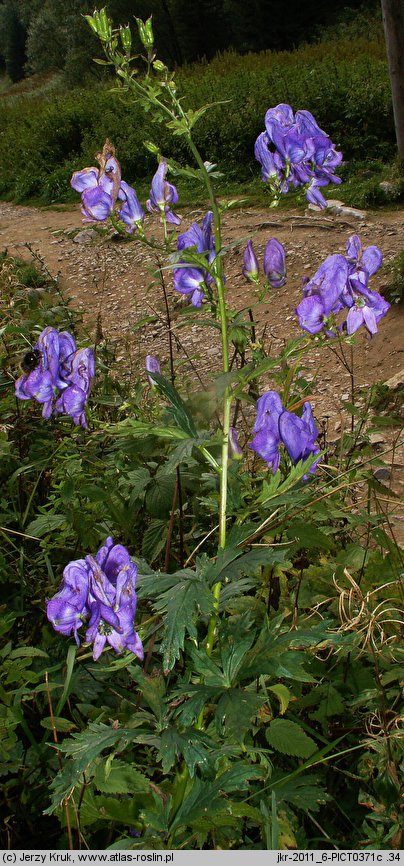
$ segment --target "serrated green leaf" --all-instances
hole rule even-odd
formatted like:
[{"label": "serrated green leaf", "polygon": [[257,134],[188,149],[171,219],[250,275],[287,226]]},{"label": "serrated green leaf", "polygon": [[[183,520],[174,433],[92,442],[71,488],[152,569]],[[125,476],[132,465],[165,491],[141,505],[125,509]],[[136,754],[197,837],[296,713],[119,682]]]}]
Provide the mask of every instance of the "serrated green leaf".
[{"label": "serrated green leaf", "polygon": [[135,681],[139,686],[141,690],[143,698],[154,714],[160,723],[163,719],[165,708],[165,704],[166,682],[162,675],[157,675],[149,676],[138,666],[130,665],[127,669]]},{"label": "serrated green leaf", "polygon": [[274,686],[269,686],[267,691],[271,691],[277,698],[280,704],[280,712],[282,716],[285,713],[289,704],[293,697],[290,691],[285,685],[281,684],[277,684]]},{"label": "serrated green leaf", "polygon": [[225,733],[232,741],[241,742],[246,732],[251,727],[251,720],[257,713],[259,708],[265,700],[263,696],[247,692],[241,689],[231,688],[226,691],[221,697],[217,706],[215,716],[216,724],[219,734]]},{"label": "serrated green leaf", "polygon": [[315,742],[304,731],[298,724],[289,720],[277,718],[272,721],[265,731],[267,741],[269,745],[281,753],[302,758],[307,758],[317,750]]},{"label": "serrated green leaf", "polygon": [[160,392],[170,403],[172,407],[175,420],[179,427],[190,436],[196,437],[197,431],[192,417],[186,407],[184,402],[173,385],[166,379],[162,375],[154,372],[152,376],[153,381]]},{"label": "serrated green leaf", "polygon": [[74,723],[64,718],[59,717],[55,716],[52,721],[52,717],[46,717],[41,720],[40,724],[47,730],[53,730],[53,721],[56,731],[63,732],[69,732],[77,727]]},{"label": "serrated green leaf", "polygon": [[289,522],[287,529],[287,534],[290,539],[297,539],[300,546],[309,549],[317,549],[328,550],[333,546],[332,541],[317,525],[311,524],[305,521],[297,520]]},{"label": "serrated green leaf", "polygon": [[176,479],[175,474],[168,475],[162,472],[158,472],[150,482],[147,492],[145,504],[147,512],[154,518],[161,520],[168,519],[172,508],[174,492],[176,483]]},{"label": "serrated green leaf", "polygon": [[210,753],[215,746],[214,741],[202,732],[194,731],[182,733],[175,727],[169,727],[163,731],[160,739],[159,756],[162,762],[163,773],[168,773],[182,755],[188,768],[191,779],[194,775],[196,765],[206,772],[209,768],[211,763]]},{"label": "serrated green leaf", "polygon": [[101,763],[97,765],[94,780],[94,784],[97,789],[103,793],[120,794],[132,794],[146,792],[150,792],[150,785],[148,780],[144,775],[129,764],[116,759],[114,759],[109,767],[105,758]]},{"label": "serrated green leaf", "polygon": [[66,525],[66,517],[62,515],[52,514],[42,514],[35,518],[28,526],[26,530],[27,534],[39,538],[41,538],[47,534],[52,532]]},{"label": "serrated green leaf", "polygon": [[233,681],[237,680],[237,674],[239,669],[246,654],[251,647],[255,639],[255,631],[251,629],[249,633],[241,636],[237,639],[230,635],[226,641],[220,647],[221,660],[227,685],[233,685]]},{"label": "serrated green leaf", "polygon": [[82,783],[82,775],[90,765],[103,751],[117,745],[121,741],[129,741],[133,736],[133,731],[121,728],[116,729],[101,723],[91,722],[88,728],[59,744],[58,749],[72,758],[69,760],[65,760],[63,768],[55,777],[50,786],[53,793],[51,804],[44,814],[52,814],[61,803],[65,797],[69,795],[76,786]]},{"label": "serrated green leaf", "polygon": [[306,813],[309,809],[312,812],[318,812],[322,804],[332,799],[322,786],[318,777],[307,775],[288,780],[287,779],[283,785],[279,771],[275,771],[271,779],[276,786],[276,793],[278,802],[287,802],[301,809]]},{"label": "serrated green leaf", "polygon": [[9,659],[26,658],[35,658],[33,657],[49,658],[48,653],[35,647],[28,646],[24,646],[13,650],[9,653]]},{"label": "serrated green leaf", "polygon": [[167,534],[167,521],[154,519],[144,532],[142,542],[142,555],[151,563],[156,559],[166,544]]},{"label": "serrated green leaf", "polygon": [[186,631],[192,638],[197,639],[197,633],[194,621],[202,614],[206,616],[212,612],[213,597],[205,582],[191,570],[184,570],[181,577],[175,585],[158,597],[155,606],[159,613],[165,611],[164,635],[161,647],[164,656],[163,661],[165,670],[171,670],[183,647]]},{"label": "serrated green leaf", "polygon": [[190,791],[183,801],[172,822],[171,828],[172,832],[182,826],[187,826],[192,825],[193,820],[203,817],[208,818],[210,814],[215,814],[221,807],[221,799],[218,785],[195,777]]}]

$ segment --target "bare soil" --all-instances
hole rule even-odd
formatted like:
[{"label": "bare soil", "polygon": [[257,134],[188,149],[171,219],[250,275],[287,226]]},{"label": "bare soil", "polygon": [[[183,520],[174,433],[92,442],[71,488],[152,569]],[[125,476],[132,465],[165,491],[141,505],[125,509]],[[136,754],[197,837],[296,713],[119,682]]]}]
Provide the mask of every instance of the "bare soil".
[{"label": "bare soil", "polygon": [[[26,244],[42,259],[52,275],[59,275],[60,288],[72,301],[74,307],[83,310],[86,327],[93,341],[98,323],[104,335],[116,345],[116,358],[139,370],[143,370],[146,353],[158,357],[163,366],[168,359],[167,321],[161,285],[154,275],[155,256],[135,239],[129,243],[118,242],[109,236],[97,236],[88,243],[78,243],[73,236],[83,228],[79,206],[66,210],[46,210],[0,203],[0,250],[7,248],[9,254],[28,259],[32,256]],[[312,276],[326,256],[332,253],[344,253],[348,236],[358,233],[364,247],[373,243],[381,247],[386,265],[403,249],[404,211],[367,212],[363,218],[343,217],[329,212],[263,211],[241,204],[238,209],[226,211],[223,220],[223,243],[232,245],[224,260],[230,308],[235,309],[253,307],[257,337],[264,340],[267,351],[276,354],[286,340],[301,333],[294,310],[301,298],[302,276]],[[365,387],[377,382],[384,382],[404,369],[404,307],[393,306],[380,325],[378,334],[371,339],[365,332],[358,333],[353,351],[355,385]],[[330,352],[318,351],[315,345],[306,362],[307,378],[313,380],[312,402],[317,422],[327,424],[330,439],[335,438],[348,421],[342,404],[350,398],[350,376]],[[204,314],[197,313],[188,324],[176,292],[172,289],[170,273],[167,269],[165,278],[178,358],[194,359],[203,381],[206,370],[218,368],[220,363],[219,339],[215,331],[200,325]],[[253,237],[255,250],[261,262],[266,243],[271,236],[275,236],[284,244],[287,254],[288,279],[285,287],[274,291],[265,303],[257,303],[242,274],[242,256],[246,238]],[[403,487],[404,453],[402,447],[395,451],[395,466],[389,481],[401,494]],[[384,269],[372,278],[371,287],[382,293],[389,283]],[[187,212],[183,220],[184,227],[203,218],[203,210]],[[158,218],[148,217],[149,231],[157,237],[161,232]],[[138,330],[133,328],[140,318],[151,315],[156,321]],[[189,361],[183,372],[192,372]],[[390,443],[391,435],[386,434],[386,445]]]}]

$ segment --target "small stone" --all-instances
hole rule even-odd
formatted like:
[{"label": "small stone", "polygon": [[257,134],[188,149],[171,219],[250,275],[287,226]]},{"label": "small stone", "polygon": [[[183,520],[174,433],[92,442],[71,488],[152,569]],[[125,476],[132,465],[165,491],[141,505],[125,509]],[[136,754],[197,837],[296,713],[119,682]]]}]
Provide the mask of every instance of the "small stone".
[{"label": "small stone", "polygon": [[397,373],[393,376],[384,382],[384,383],[388,388],[393,389],[398,388],[399,386],[404,384],[404,368]]},{"label": "small stone", "polygon": [[366,212],[358,210],[354,208],[343,206],[339,211],[340,216],[352,217],[358,219],[364,220],[367,216]]},{"label": "small stone", "polygon": [[379,433],[373,433],[369,435],[369,440],[372,445],[384,444],[386,440],[384,436]]},{"label": "small stone", "polygon": [[374,476],[377,480],[384,481],[389,480],[391,476],[391,474],[390,470],[386,467],[380,467],[373,472]]},{"label": "small stone", "polygon": [[87,244],[91,242],[98,237],[98,233],[93,229],[84,229],[76,234],[74,238],[73,237],[73,242],[79,244]]}]

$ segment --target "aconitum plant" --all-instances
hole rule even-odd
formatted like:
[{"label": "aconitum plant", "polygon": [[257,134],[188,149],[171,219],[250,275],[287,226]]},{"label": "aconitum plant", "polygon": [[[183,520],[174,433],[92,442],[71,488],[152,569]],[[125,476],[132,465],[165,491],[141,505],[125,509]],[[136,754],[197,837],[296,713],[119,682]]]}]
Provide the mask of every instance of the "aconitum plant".
[{"label": "aconitum plant", "polygon": [[42,416],[48,420],[53,413],[64,413],[69,415],[76,424],[88,429],[85,410],[95,373],[94,355],[90,348],[77,349],[76,343],[72,335],[67,332],[59,332],[52,326],[43,330],[33,348],[24,355],[21,366],[24,372],[15,383],[15,392],[17,397],[22,400],[34,399],[43,405]]},{"label": "aconitum plant", "polygon": [[107,643],[119,654],[127,649],[143,660],[143,645],[134,628],[134,620],[137,604],[136,585],[137,569],[125,547],[119,544],[115,544],[110,536],[95,556],[89,555],[82,559],[70,562],[64,569],[62,585],[59,591],[47,602],[47,616],[56,631],[66,636],[73,634],[78,645],[80,645],[78,631],[88,620],[88,625],[84,640],[86,644],[93,643],[93,658],[97,661]]}]

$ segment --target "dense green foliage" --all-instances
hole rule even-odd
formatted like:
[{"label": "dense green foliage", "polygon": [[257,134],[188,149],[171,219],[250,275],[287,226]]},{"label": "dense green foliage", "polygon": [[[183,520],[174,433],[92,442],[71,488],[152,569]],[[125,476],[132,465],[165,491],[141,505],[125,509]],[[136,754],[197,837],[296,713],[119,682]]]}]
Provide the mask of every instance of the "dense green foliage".
[{"label": "dense green foliage", "polygon": [[[193,156],[193,168],[175,170],[205,184],[215,230],[200,253],[191,246],[178,252],[176,231],[165,221],[160,240],[138,225],[137,236],[155,256],[153,280],[162,290],[160,324],[166,329],[170,367],[153,376],[151,385],[132,368],[133,347],[118,364],[98,322],[96,336],[96,382],[88,409],[89,430],[73,426],[68,416],[41,417],[39,404],[26,393],[47,401],[66,381],[81,353],[56,355],[36,347],[37,336],[48,326],[67,330],[88,347],[80,317],[70,308],[50,274],[2,254],[0,261],[0,387],[2,398],[0,437],[0,765],[4,847],[39,848],[142,849],[244,849],[399,848],[402,836],[399,812],[403,760],[400,718],[402,651],[399,641],[403,559],[385,505],[393,493],[382,485],[397,446],[398,402],[380,389],[357,391],[349,348],[354,337],[300,334],[274,356],[254,321],[255,298],[271,305],[269,283],[250,288],[248,310],[232,310],[224,269],[236,245],[223,238],[221,214],[233,204],[219,205],[213,191],[214,165],[206,157],[235,168],[256,134],[261,101],[291,100],[290,91],[325,124],[327,111],[337,139],[342,116],[327,102],[317,70],[311,88],[302,52],[299,56],[300,79],[291,72],[290,56],[248,58],[242,69],[227,54],[210,67],[186,70],[177,78],[193,99],[211,101],[220,69],[223,90],[249,107],[243,118],[225,103],[204,116],[193,137],[194,114],[177,99],[173,77],[161,63],[139,80],[131,78],[126,55],[116,50],[119,39],[103,11],[90,19],[116,69],[147,114],[147,121],[104,90],[45,101],[39,121],[34,118],[35,98],[25,97],[25,128],[15,146],[27,196],[58,182],[63,191],[67,172],[107,134],[120,146],[126,175],[147,173],[147,156],[139,170],[141,140],[157,136],[159,152],[173,152],[184,163],[186,142]],[[184,328],[201,318],[207,334],[220,335],[220,373],[209,372],[206,356],[175,367],[172,341],[176,338],[165,288],[166,269],[179,260],[203,270],[205,301],[202,309],[183,308],[178,314]],[[351,378],[350,402],[344,402],[342,430],[333,439],[292,412],[312,413],[307,401],[318,383],[308,360],[314,342],[316,349],[331,349]],[[127,547],[138,569],[138,610],[126,608],[127,629],[137,629],[146,654],[127,652],[126,632],[115,621],[133,587],[133,568],[127,558],[114,587],[91,558],[109,535]],[[278,434],[284,443],[275,475],[250,447],[256,398],[271,388],[287,411],[265,419],[268,449]],[[93,581],[85,586],[86,601],[75,607],[77,583],[46,617],[46,601],[58,591],[66,565],[80,559],[74,571],[94,566]],[[364,97],[364,59],[335,66],[329,56],[320,67],[328,82],[359,73]],[[109,141],[98,162],[113,172],[116,198],[122,174]],[[108,203],[115,235],[124,229],[111,194],[100,192]],[[303,438],[298,451],[286,444],[285,426],[291,423]],[[383,451],[374,451],[371,433],[385,431]],[[150,323],[147,317],[131,326],[132,341]],[[380,147],[361,115],[368,148]],[[73,605],[81,640],[74,642],[70,616]],[[236,426],[242,448],[233,454],[231,430]],[[150,31],[140,21],[139,34],[147,49]],[[24,375],[15,395],[14,383],[23,357]],[[106,643],[115,628],[117,656]],[[10,117],[24,103],[19,99],[8,107]],[[96,123],[88,127],[90,97]],[[163,196],[175,199],[173,188],[165,184]],[[76,375],[85,381],[84,355]],[[79,385],[69,396],[81,400]],[[254,79],[253,98],[246,93]]]},{"label": "dense green foliage", "polygon": [[[372,451],[361,413],[356,409],[354,431],[331,444],[326,441],[327,469],[309,483],[301,481],[302,469],[273,479],[259,465],[232,463],[228,545],[217,560],[209,533],[217,511],[217,478],[198,452],[222,388],[220,377],[212,382],[211,400],[192,400],[196,438],[180,432],[184,409],[174,396],[170,407],[129,371],[115,364],[111,347],[101,342],[97,349],[97,386],[92,402],[91,434],[72,428],[69,419],[43,422],[37,404],[16,405],[12,385],[22,353],[44,325],[66,328],[83,339],[79,318],[61,298],[55,281],[5,256],[1,260],[2,374],[0,581],[1,652],[0,656],[2,813],[6,816],[2,846],[48,848],[67,847],[66,814],[68,810],[74,847],[117,848],[214,847],[259,848],[400,847],[398,815],[400,744],[398,728],[400,667],[395,624],[398,617],[400,552],[383,528],[383,487],[371,471],[384,464]],[[107,655],[95,665],[85,647],[76,652],[73,641],[56,635],[45,618],[45,600],[57,590],[65,564],[97,549],[108,533],[128,546],[140,568],[137,625],[148,653],[145,667]],[[282,359],[258,358],[266,381],[288,390],[290,403],[300,400],[309,386],[288,345]],[[208,657],[203,640],[212,604],[210,587],[225,573],[221,602],[222,622],[214,652]],[[177,464],[182,484],[182,515],[175,504]],[[207,719],[203,730],[197,723],[202,706]],[[384,415],[373,419],[373,429],[388,422]],[[188,557],[194,566],[180,569],[182,557]],[[59,758],[51,744],[58,738]],[[388,424],[396,423],[390,407]],[[366,414],[373,395],[367,393]]]},{"label": "dense green foliage", "polygon": [[[152,14],[159,55],[171,65],[178,65],[205,57],[212,58],[217,52],[231,48],[244,53],[251,50],[288,49],[306,40],[314,40],[327,26],[339,29],[341,19],[352,33],[352,15],[354,19],[355,36],[362,34],[368,38],[375,26],[380,34],[380,10],[375,0],[361,1],[351,0],[349,8],[341,8],[339,3],[330,4],[322,0],[308,0],[303,4],[297,0],[289,0],[288,15],[284,14],[283,0],[254,0],[253,5],[236,0],[200,0],[195,5],[185,0],[136,0],[108,0],[105,5],[114,22],[129,23],[135,32],[134,15],[146,18]],[[86,26],[83,15],[93,11],[93,0],[13,0],[0,0],[0,56],[12,81],[19,80],[23,75],[52,70],[62,70],[68,84],[75,84],[93,73],[93,59],[96,42]]]},{"label": "dense green foliage", "polygon": [[[357,40],[306,46],[294,52],[251,54],[243,57],[229,52],[210,62],[182,68],[177,75],[178,88],[186,95],[186,104],[194,108],[215,100],[221,103],[202,117],[195,128],[195,138],[203,155],[213,161],[235,181],[248,181],[257,177],[257,166],[253,156],[253,144],[263,125],[262,119],[268,106],[287,100],[295,109],[304,106],[314,113],[321,126],[327,130],[347,161],[390,160],[395,154],[395,140],[389,81],[383,45]],[[25,90],[3,97],[0,123],[3,157],[3,168],[0,180],[0,196],[18,199],[37,198],[46,203],[65,200],[69,195],[69,181],[72,171],[84,164],[91,165],[100,143],[108,136],[119,150],[124,175],[133,183],[148,177],[153,173],[154,157],[144,146],[144,142],[157,136],[156,128],[136,105],[124,100],[119,92],[112,93],[106,84],[88,90],[54,91],[46,84],[43,92]],[[189,154],[182,140],[162,130],[157,138],[162,151],[185,163],[189,160]]]}]

